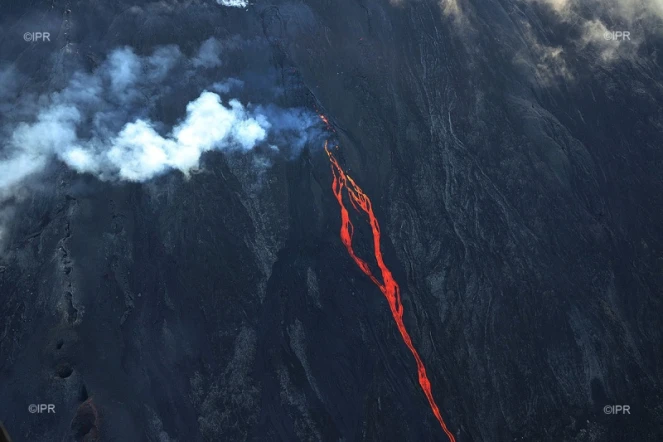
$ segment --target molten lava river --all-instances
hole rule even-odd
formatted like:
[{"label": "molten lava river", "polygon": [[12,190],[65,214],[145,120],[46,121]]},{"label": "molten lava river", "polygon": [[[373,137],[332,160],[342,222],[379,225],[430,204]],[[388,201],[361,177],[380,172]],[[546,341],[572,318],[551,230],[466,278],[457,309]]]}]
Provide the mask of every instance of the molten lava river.
[{"label": "molten lava river", "polygon": [[[416,361],[419,383],[438,422],[451,442],[456,442],[454,437],[447,427],[432,394],[431,385],[421,358],[414,346],[411,338],[403,322],[403,308],[401,302],[400,289],[391,272],[384,263],[380,243],[380,227],[372,207],[371,201],[368,197],[349,175],[345,173],[325,142],[325,150],[330,160],[333,177],[332,189],[341,210],[341,228],[340,233],[341,239],[351,257],[357,265],[381,291],[387,300],[393,317],[403,340]],[[372,272],[366,261],[356,255],[352,242],[354,228],[350,218],[350,214],[344,203],[343,196],[344,190],[355,212],[362,212],[367,216],[372,231],[374,256],[381,275],[380,279]],[[328,124],[327,119],[322,120]]]}]

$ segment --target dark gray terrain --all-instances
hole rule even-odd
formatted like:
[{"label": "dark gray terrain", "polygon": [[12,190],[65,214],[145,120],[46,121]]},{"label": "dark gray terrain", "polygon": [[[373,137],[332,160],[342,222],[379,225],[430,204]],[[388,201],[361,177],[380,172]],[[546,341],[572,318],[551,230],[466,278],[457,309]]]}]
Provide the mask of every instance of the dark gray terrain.
[{"label": "dark gray terrain", "polygon": [[[332,191],[330,165],[322,147],[327,135],[339,144],[338,160],[371,198],[381,225],[385,258],[402,289],[406,324],[427,369],[441,413],[458,442],[483,441],[663,441],[663,14],[622,12],[636,2],[578,2],[571,12],[554,10],[555,1],[460,0],[456,2],[365,0],[257,1],[246,8],[223,7],[210,0],[144,2],[140,0],[4,0],[0,6],[0,67],[12,66],[18,76],[0,79],[2,127],[32,118],[17,114],[15,102],[62,89],[75,71],[93,72],[114,48],[130,46],[140,55],[172,43],[189,57],[210,36],[224,43],[223,63],[194,77],[173,77],[167,88],[143,92],[153,119],[172,125],[182,117],[184,107],[211,83],[232,77],[245,82],[237,95],[243,101],[323,111],[336,130],[331,134],[318,123],[302,148],[270,156],[269,164],[256,164],[256,152],[208,152],[190,177],[174,170],[142,183],[100,179],[53,160],[23,185],[20,193],[2,197],[0,270],[0,417],[15,442],[86,441],[447,441],[418,384],[414,360],[401,339],[382,294],[351,260],[339,237],[340,213]],[[593,40],[598,24],[632,33],[628,41]],[[357,216],[356,251],[370,258],[370,232]],[[28,404],[54,403],[56,414],[29,414]],[[24,42],[27,31],[50,31],[51,42]],[[630,414],[606,415],[604,406],[629,404]]]}]

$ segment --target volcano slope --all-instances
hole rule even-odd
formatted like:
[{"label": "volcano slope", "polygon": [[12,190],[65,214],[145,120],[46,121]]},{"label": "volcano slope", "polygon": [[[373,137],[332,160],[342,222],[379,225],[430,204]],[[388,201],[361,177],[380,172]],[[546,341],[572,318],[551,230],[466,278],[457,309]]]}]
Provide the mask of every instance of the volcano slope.
[{"label": "volcano slope", "polygon": [[[370,199],[381,230],[382,257],[400,288],[404,326],[422,360],[441,415],[456,441],[655,441],[663,438],[661,317],[663,277],[662,82],[661,20],[654,9],[634,10],[633,2],[486,1],[366,0],[254,2],[244,10],[202,0],[157,2],[6,1],[0,8],[2,138],[9,139],[11,123],[32,117],[16,112],[19,99],[61,90],[76,71],[93,72],[115,48],[130,47],[140,55],[164,45],[176,45],[189,57],[211,36],[223,43],[220,60],[179,84],[170,79],[155,97],[144,91],[153,119],[171,127],[184,116],[183,108],[215,81],[236,77],[245,85],[235,94],[244,101],[322,111],[330,124],[310,131],[304,147],[258,161],[260,152],[207,152],[195,173],[168,172],[142,183],[103,181],[53,160],[2,200],[0,215],[0,418],[16,441],[210,441],[241,440],[448,441],[417,378],[417,364],[394,322],[388,301],[351,257],[339,234],[342,222],[324,139],[329,139],[338,164]],[[352,208],[353,249],[375,271],[373,236],[365,214]],[[29,414],[29,403],[55,403],[56,414]],[[24,32],[50,32],[52,41],[25,42]],[[630,414],[605,414],[605,405],[630,405]],[[631,39],[604,38],[605,31],[629,31]]]}]

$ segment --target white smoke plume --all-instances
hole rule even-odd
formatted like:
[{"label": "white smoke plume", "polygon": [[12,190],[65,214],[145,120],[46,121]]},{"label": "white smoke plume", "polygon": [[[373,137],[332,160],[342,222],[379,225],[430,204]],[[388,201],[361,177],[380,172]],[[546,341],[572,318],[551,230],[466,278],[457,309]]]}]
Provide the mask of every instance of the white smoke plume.
[{"label": "white smoke plume", "polygon": [[204,42],[190,60],[175,46],[159,47],[149,55],[139,56],[129,47],[115,49],[92,73],[76,72],[62,90],[40,95],[22,95],[17,92],[19,74],[13,66],[0,66],[0,132],[3,136],[0,144],[0,226],[10,214],[10,204],[29,180],[41,172],[56,158],[78,172],[92,174],[102,180],[145,181],[171,170],[178,170],[185,174],[198,167],[203,153],[213,150],[250,150],[262,143],[273,149],[299,149],[305,144],[316,124],[316,115],[307,110],[266,105],[242,104],[237,98],[226,98],[227,94],[241,91],[245,84],[240,80],[231,78],[209,84],[198,96],[178,111],[181,116],[174,124],[169,125],[154,118],[159,99],[177,95],[180,82],[198,79],[201,69],[211,75],[222,62],[223,44],[213,38]]},{"label": "white smoke plume", "polygon": [[223,6],[240,8],[244,8],[248,6],[248,1],[246,0],[216,0],[218,4]]},{"label": "white smoke plume", "polygon": [[568,17],[574,14],[577,6],[595,6],[597,11],[602,11],[605,15],[615,19],[619,19],[626,24],[639,20],[655,17],[663,20],[663,3],[659,0],[587,0],[573,2],[568,0],[527,0],[533,2],[537,2],[546,4],[559,14]]},{"label": "white smoke plume", "polygon": [[[655,48],[663,35],[663,0],[515,0],[501,6],[509,19],[506,23],[508,28],[502,28],[498,20],[490,33],[491,38],[507,41],[511,39],[514,30],[509,27],[513,22],[519,25],[521,33],[512,43],[505,43],[506,50],[514,49],[513,58],[517,64],[533,74],[531,78],[542,86],[551,86],[578,80],[584,68],[612,68],[614,64],[647,62],[656,53]],[[484,3],[473,0],[438,0],[444,16],[450,18],[457,25],[456,32],[469,34],[462,37],[470,46],[474,40],[472,34],[484,33],[485,18],[478,12]],[[524,47],[520,46],[521,41],[525,43]]]},{"label": "white smoke plume", "polygon": [[[68,144],[69,148],[57,153],[62,160],[76,170],[83,172],[90,172],[103,178],[116,175],[121,179],[132,181],[144,181],[171,169],[178,169],[185,173],[198,166],[202,153],[214,149],[237,148],[249,150],[265,139],[271,125],[263,115],[251,116],[238,100],[230,100],[227,107],[222,104],[220,96],[214,93],[206,91],[187,106],[187,117],[164,137],[156,131],[152,122],[140,119],[125,125],[117,136],[105,143],[96,140],[90,143]],[[64,126],[72,120],[67,121],[59,120]]]},{"label": "white smoke plume", "polygon": [[[646,40],[646,33],[662,29],[663,19],[663,0],[581,0],[573,2],[568,0],[524,0],[531,3],[540,3],[550,8],[559,20],[578,28],[581,37],[573,43],[580,49],[591,48],[597,53],[599,62],[604,64],[634,58],[638,47]],[[628,39],[617,39],[611,36],[611,32],[628,32]],[[587,15],[587,11],[592,11],[591,16]]]},{"label": "white smoke plume", "polygon": [[197,56],[193,61],[194,67],[200,67],[213,68],[223,65],[220,56],[222,49],[221,43],[217,40],[213,38],[210,38],[203,43],[200,48]]},{"label": "white smoke plume", "polygon": [[[308,137],[307,131],[315,122],[315,116],[308,111],[297,109],[284,109],[271,105],[246,107],[237,99],[223,100],[221,95],[242,87],[244,82],[233,78],[213,84],[186,106],[186,116],[169,131],[149,118],[149,99],[174,67],[184,58],[177,47],[160,47],[147,57],[139,57],[129,47],[114,50],[105,62],[92,74],[76,73],[64,90],[37,98],[40,105],[33,119],[15,124],[1,152],[0,167],[0,188],[5,190],[18,184],[27,177],[42,170],[51,158],[56,157],[77,171],[91,173],[104,180],[144,181],[172,169],[187,173],[198,166],[201,155],[207,151],[228,149],[249,150],[271,137],[270,144],[288,143],[292,147],[301,147]],[[220,65],[220,43],[211,39],[203,43],[197,55],[189,63],[194,68],[210,68]],[[10,77],[11,71],[0,71],[0,78]],[[1,88],[0,94],[8,94]]]}]

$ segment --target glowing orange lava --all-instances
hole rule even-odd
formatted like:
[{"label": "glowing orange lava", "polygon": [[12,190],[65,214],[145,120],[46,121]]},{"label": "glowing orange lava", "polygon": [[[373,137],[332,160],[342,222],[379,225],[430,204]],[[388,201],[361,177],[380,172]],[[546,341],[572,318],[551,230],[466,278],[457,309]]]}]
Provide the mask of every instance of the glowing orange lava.
[{"label": "glowing orange lava", "polygon": [[318,112],[319,117],[323,123],[324,123],[325,127],[328,131],[335,132],[335,130],[331,124],[326,116]]},{"label": "glowing orange lava", "polygon": [[[380,245],[380,228],[370,200],[350,176],[345,173],[329,149],[326,141],[325,148],[331,163],[333,178],[332,189],[341,209],[341,239],[351,257],[363,272],[367,275],[386,297],[392,314],[403,340],[414,357],[417,367],[419,383],[437,420],[451,442],[455,442],[454,436],[448,429],[433,398],[431,387],[424,365],[412,342],[411,338],[405,327],[403,320],[403,308],[401,302],[400,289],[391,272],[384,263]],[[374,275],[366,262],[355,254],[352,244],[352,239],[354,228],[348,211],[343,203],[343,189],[345,189],[351,203],[356,211],[364,212],[368,217],[373,234],[373,245],[375,258],[382,277],[382,282]],[[321,114],[321,120],[327,121]]]}]

